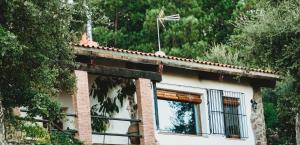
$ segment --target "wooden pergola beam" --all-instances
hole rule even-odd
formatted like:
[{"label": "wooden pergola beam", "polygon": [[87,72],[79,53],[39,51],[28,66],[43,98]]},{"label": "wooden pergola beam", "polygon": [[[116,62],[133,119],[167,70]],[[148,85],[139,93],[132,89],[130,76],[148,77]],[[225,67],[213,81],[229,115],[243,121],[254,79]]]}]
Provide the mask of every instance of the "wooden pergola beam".
[{"label": "wooden pergola beam", "polygon": [[126,55],[125,53],[119,53],[111,51],[99,50],[90,48],[78,47],[74,47],[75,54],[78,55],[90,56],[102,58],[107,58],[117,60],[127,61],[136,63],[147,64],[157,65],[161,63],[161,61],[159,60],[149,59],[145,59],[142,57],[135,57],[135,55],[129,54]]},{"label": "wooden pergola beam", "polygon": [[157,72],[155,72],[139,70],[125,68],[113,67],[96,65],[96,66],[84,64],[80,64],[79,69],[87,71],[88,73],[95,74],[110,76],[119,77],[136,79],[139,78],[144,78],[159,82],[162,80],[161,74]]}]

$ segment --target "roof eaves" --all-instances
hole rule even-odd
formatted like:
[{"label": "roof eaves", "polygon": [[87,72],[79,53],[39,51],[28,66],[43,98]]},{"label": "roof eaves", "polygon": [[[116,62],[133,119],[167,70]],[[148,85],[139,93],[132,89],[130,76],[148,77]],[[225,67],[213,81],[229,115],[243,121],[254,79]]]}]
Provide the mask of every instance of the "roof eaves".
[{"label": "roof eaves", "polygon": [[[188,66],[192,64],[197,65],[195,64],[199,64],[199,66],[196,66],[202,69],[205,68],[210,68],[214,70],[229,72],[233,72],[244,75],[249,75],[254,76],[271,78],[275,79],[279,79],[279,75],[278,75],[273,71],[260,69],[248,68],[240,66],[231,65],[206,61],[202,61],[193,59],[184,58],[172,56],[157,55],[153,53],[149,53],[137,51],[122,49],[110,47],[96,46],[84,45],[80,45],[78,44],[74,46],[86,48],[91,51],[100,50],[101,50],[113,53],[119,53],[119,55],[122,55],[126,54],[130,55],[134,55],[138,57],[142,57],[146,59],[147,56],[149,60],[150,59],[157,59],[165,63],[167,64],[164,65],[171,65],[176,66],[175,62],[173,64],[169,62],[171,61],[177,61],[178,64],[183,63]],[[170,61],[167,63],[166,62]]]}]

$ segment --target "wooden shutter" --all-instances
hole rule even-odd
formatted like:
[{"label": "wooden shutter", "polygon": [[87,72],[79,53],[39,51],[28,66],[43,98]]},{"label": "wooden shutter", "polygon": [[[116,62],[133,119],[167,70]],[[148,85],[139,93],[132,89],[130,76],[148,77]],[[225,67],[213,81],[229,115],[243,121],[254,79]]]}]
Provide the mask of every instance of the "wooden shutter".
[{"label": "wooden shutter", "polygon": [[189,102],[199,104],[202,102],[200,95],[188,93],[173,91],[157,89],[157,95],[158,99],[169,100],[185,102]]},{"label": "wooden shutter", "polygon": [[224,97],[224,105],[229,105],[238,106],[240,104],[240,100],[237,98],[228,97]]}]

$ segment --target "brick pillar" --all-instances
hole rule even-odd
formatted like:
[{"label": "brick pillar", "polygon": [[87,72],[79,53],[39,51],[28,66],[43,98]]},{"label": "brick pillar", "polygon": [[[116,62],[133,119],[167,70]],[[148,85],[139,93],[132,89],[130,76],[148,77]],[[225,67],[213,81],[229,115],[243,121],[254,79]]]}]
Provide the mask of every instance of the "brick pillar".
[{"label": "brick pillar", "polygon": [[77,115],[75,123],[76,123],[76,127],[78,131],[77,135],[78,139],[79,139],[85,143],[85,144],[90,145],[92,144],[92,133],[91,124],[90,105],[89,93],[88,78],[88,73],[85,71],[75,70],[76,82],[76,91],[72,98],[74,110]]},{"label": "brick pillar", "polygon": [[260,88],[255,88],[254,90],[254,94],[253,99],[257,104],[257,109],[253,109],[252,107],[251,116],[251,122],[254,134],[256,145],[267,145],[266,132],[265,122],[264,115],[263,105],[261,93]]},{"label": "brick pillar", "polygon": [[153,115],[153,98],[152,94],[151,81],[147,79],[144,79],[140,78],[136,80],[136,88],[138,111],[138,118],[142,120],[143,121],[139,124],[139,128],[140,132],[143,136],[141,139],[141,145],[155,145],[155,139]]}]

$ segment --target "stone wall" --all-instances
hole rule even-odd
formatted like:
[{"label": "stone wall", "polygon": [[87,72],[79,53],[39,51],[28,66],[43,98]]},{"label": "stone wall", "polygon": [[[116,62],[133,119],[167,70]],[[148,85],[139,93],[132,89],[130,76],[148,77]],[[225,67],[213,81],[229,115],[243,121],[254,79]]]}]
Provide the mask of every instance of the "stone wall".
[{"label": "stone wall", "polygon": [[256,145],[267,145],[266,132],[265,122],[264,115],[263,105],[261,92],[260,88],[255,88],[254,91],[253,100],[257,103],[257,107],[256,109],[252,108],[251,115],[251,123],[253,130],[256,143]]}]

